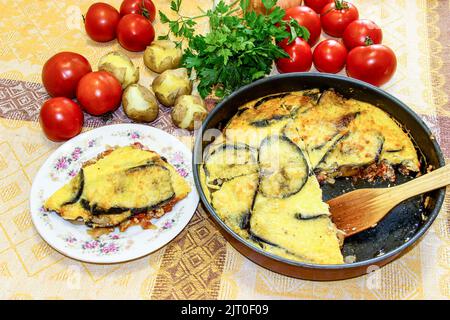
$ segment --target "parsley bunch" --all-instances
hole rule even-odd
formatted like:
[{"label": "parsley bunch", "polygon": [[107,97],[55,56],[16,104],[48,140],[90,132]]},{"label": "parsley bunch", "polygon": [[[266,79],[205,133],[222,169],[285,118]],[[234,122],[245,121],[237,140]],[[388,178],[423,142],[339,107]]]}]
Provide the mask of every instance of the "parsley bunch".
[{"label": "parsley bunch", "polygon": [[[281,20],[285,15],[285,10],[275,6],[277,0],[261,0],[267,11],[266,15],[247,11],[250,0],[238,0],[228,5],[222,0],[213,8],[196,17],[186,17],[179,13],[182,0],[173,0],[170,9],[177,13],[177,19],[171,20],[163,13],[159,11],[161,22],[170,24],[168,35],[160,36],[159,39],[168,39],[170,34],[186,39],[189,47],[184,51],[182,63],[191,73],[194,69],[199,82],[198,91],[203,98],[212,93],[221,98],[228,95],[240,87],[261,78],[270,73],[274,60],[285,57],[289,57],[285,51],[275,44],[288,37],[290,43],[297,37],[301,37],[308,41],[309,33],[307,29],[301,26],[293,19],[289,21]],[[208,17],[210,28],[206,34],[195,34],[196,19]],[[235,15],[239,10],[243,12],[243,16]],[[176,44],[181,47],[181,41]]]}]

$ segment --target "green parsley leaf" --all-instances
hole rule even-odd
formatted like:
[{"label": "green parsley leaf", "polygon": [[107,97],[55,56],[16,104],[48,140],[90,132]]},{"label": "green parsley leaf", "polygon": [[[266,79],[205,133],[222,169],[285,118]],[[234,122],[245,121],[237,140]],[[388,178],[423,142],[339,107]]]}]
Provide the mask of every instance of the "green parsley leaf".
[{"label": "green parsley leaf", "polygon": [[179,12],[181,4],[181,0],[173,0],[175,1],[171,1],[170,7],[173,11],[178,12]]},{"label": "green parsley leaf", "polygon": [[[291,42],[298,37],[309,38],[309,33],[307,29],[301,26],[293,19],[284,22],[285,10],[275,6],[277,0],[263,0],[263,4],[268,11],[265,15],[247,11],[251,0],[236,0],[230,4],[226,4],[223,0],[219,1],[214,8],[199,16],[191,18],[180,15],[181,0],[172,0],[171,9],[179,16],[173,20],[168,19],[165,15],[160,13],[161,22],[169,24],[169,33],[185,39],[189,45],[183,52],[182,65],[188,69],[190,73],[194,71],[198,81],[198,91],[203,98],[212,93],[221,98],[227,96],[240,87],[263,77],[271,72],[274,61],[280,58],[289,57],[285,51],[275,44],[287,38]],[[195,19],[206,17],[209,21],[210,30],[205,34],[197,34],[194,28],[196,24]],[[243,11],[243,15],[236,15],[237,3]],[[176,44],[181,48],[181,40]]]},{"label": "green parsley leaf", "polygon": [[262,0],[263,6],[268,10],[274,7],[277,2],[277,0]]},{"label": "green parsley leaf", "polygon": [[166,23],[170,21],[168,18],[163,12],[159,11],[160,19],[161,23],[165,24]]},{"label": "green parsley leaf", "polygon": [[158,40],[168,40],[169,39],[169,35],[167,33],[166,35],[162,35],[158,36]]}]

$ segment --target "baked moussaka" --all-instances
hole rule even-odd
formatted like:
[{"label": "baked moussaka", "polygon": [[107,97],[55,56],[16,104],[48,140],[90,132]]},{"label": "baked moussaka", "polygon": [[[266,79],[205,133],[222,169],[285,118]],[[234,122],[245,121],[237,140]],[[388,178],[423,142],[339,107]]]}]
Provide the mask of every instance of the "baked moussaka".
[{"label": "baked moussaka", "polygon": [[74,221],[81,221],[93,228],[90,233],[95,236],[112,231],[114,227],[119,227],[122,232],[132,225],[138,224],[145,228],[151,228],[151,219],[160,217],[171,210],[175,204],[186,197],[190,191],[190,186],[165,159],[155,152],[145,149],[139,142],[129,146],[113,148],[105,151],[96,158],[84,164],[76,176],[47,199],[44,206],[47,210],[56,212],[64,219]]},{"label": "baked moussaka", "polygon": [[273,254],[296,261],[320,264],[343,264],[344,260],[341,251],[344,235],[331,221],[328,206],[322,199],[321,183],[333,183],[338,177],[349,177],[369,180],[380,179],[394,181],[398,172],[405,175],[419,171],[420,165],[416,150],[409,136],[394,119],[377,107],[354,99],[345,99],[331,90],[322,92],[318,89],[283,93],[261,98],[243,105],[225,126],[221,135],[205,148],[200,178],[205,195],[219,217],[239,236]]}]

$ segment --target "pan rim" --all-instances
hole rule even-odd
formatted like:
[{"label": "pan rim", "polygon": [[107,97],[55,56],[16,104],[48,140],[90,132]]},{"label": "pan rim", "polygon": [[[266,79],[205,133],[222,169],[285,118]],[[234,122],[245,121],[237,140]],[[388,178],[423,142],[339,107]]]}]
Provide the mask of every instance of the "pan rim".
[{"label": "pan rim", "polygon": [[[251,244],[243,239],[221,220],[214,209],[208,201],[201,186],[198,169],[201,162],[200,156],[202,148],[202,137],[207,125],[215,115],[226,103],[229,100],[244,93],[249,90],[262,84],[284,78],[291,78],[299,80],[307,78],[321,78],[329,80],[336,80],[346,82],[351,86],[355,86],[370,91],[376,95],[382,96],[390,100],[409,114],[430,138],[433,134],[422,119],[407,105],[391,94],[377,87],[359,80],[339,75],[308,72],[298,72],[269,76],[242,87],[235,91],[222,101],[211,111],[203,122],[201,128],[195,135],[195,140],[193,156],[193,171],[195,184],[203,204],[206,208],[208,212],[220,226],[237,241],[244,245],[249,249],[254,251],[268,258],[296,267],[320,270],[337,270],[358,268],[371,266],[398,255],[417,242],[430,227],[437,217],[442,207],[444,201],[446,189],[444,188],[437,189],[438,193],[434,208],[430,213],[427,220],[420,228],[415,235],[410,238],[400,246],[380,256],[352,263],[336,264],[316,264],[289,260],[268,252]],[[445,163],[444,157],[440,147],[436,140],[429,138],[431,144],[437,155],[439,166],[442,167]]]}]

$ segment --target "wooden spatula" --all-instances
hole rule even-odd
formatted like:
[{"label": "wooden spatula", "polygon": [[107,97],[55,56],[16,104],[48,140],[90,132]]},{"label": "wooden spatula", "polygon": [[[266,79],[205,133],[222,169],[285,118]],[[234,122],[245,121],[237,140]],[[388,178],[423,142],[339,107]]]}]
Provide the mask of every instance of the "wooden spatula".
[{"label": "wooden spatula", "polygon": [[440,168],[406,183],[394,187],[386,188],[360,189],[350,192],[328,201],[330,207],[331,217],[337,228],[345,232],[345,237],[347,237],[375,226],[391,209],[401,202],[416,195],[440,188],[450,184],[450,163]]}]

